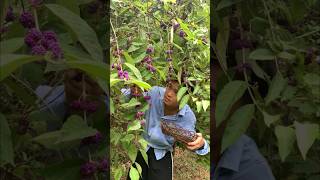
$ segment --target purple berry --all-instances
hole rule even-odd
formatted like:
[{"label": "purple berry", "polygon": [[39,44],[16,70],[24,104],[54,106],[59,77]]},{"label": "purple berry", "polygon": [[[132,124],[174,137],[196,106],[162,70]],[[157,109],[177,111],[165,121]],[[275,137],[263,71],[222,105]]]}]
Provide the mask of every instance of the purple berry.
[{"label": "purple berry", "polygon": [[147,101],[151,99],[151,96],[144,96],[144,99]]},{"label": "purple berry", "polygon": [[83,109],[84,110],[88,112],[88,113],[92,113],[96,112],[98,108],[98,104],[94,102],[90,102],[86,101],[84,106]]},{"label": "purple berry", "polygon": [[51,42],[53,43],[49,44],[49,49],[51,50],[53,58],[56,59],[61,59],[63,57],[63,53],[61,47],[60,49],[59,43],[55,42]]},{"label": "purple berry", "polygon": [[127,71],[125,71],[124,70],[123,75],[126,80],[129,80],[129,76]]},{"label": "purple berry", "polygon": [[148,47],[146,51],[147,54],[149,54],[153,53],[154,50],[153,47]]},{"label": "purple berry", "polygon": [[101,171],[106,172],[108,171],[109,167],[109,162],[107,158],[105,158],[100,161],[98,169]]},{"label": "purple berry", "polygon": [[45,41],[50,41],[57,42],[58,41],[56,33],[52,31],[45,31],[44,30],[43,35]]},{"label": "purple berry", "polygon": [[35,28],[31,28],[33,29],[30,29],[25,37],[24,41],[25,41],[26,44],[30,47],[32,47],[38,44],[38,43],[42,38],[42,33]]},{"label": "purple berry", "polygon": [[185,32],[182,30],[180,30],[179,35],[181,37],[185,37]]},{"label": "purple berry", "polygon": [[92,176],[95,172],[97,169],[96,164],[92,162],[87,162],[81,166],[80,171],[82,176]]},{"label": "purple berry", "polygon": [[118,70],[118,76],[121,80],[122,79],[124,78],[123,73],[123,71],[122,70]]},{"label": "purple berry", "polygon": [[72,102],[71,101],[70,106],[71,108],[77,110],[81,110],[82,104],[81,106],[81,101],[80,100],[76,100]]},{"label": "purple berry", "polygon": [[34,55],[44,55],[45,54],[47,50],[41,45],[37,45],[33,47],[32,48],[31,53]]},{"label": "purple berry", "polygon": [[172,61],[172,58],[168,58],[166,59],[168,62]]},{"label": "purple berry", "polygon": [[137,112],[135,116],[136,120],[137,119],[141,118],[144,114],[144,112]]},{"label": "purple berry", "polygon": [[174,30],[176,30],[181,26],[179,25],[181,24],[177,23],[175,24],[174,25]]},{"label": "purple berry", "polygon": [[143,126],[144,126],[146,122],[144,118],[143,120],[140,121],[140,125]]},{"label": "purple berry", "polygon": [[115,68],[115,64],[113,63],[111,67],[113,70]]},{"label": "purple berry", "polygon": [[173,50],[166,50],[166,54],[172,54],[173,52]]},{"label": "purple berry", "polygon": [[36,8],[36,7],[40,7],[40,5],[41,5],[43,1],[41,0],[29,0],[29,2],[31,5],[32,6]]},{"label": "purple berry", "polygon": [[8,22],[14,21],[15,17],[13,12],[13,8],[10,6],[9,6],[6,14],[5,21]]},{"label": "purple berry", "polygon": [[22,25],[26,28],[34,28],[35,26],[35,21],[34,17],[31,12],[29,12],[25,11],[21,13],[19,20]]}]

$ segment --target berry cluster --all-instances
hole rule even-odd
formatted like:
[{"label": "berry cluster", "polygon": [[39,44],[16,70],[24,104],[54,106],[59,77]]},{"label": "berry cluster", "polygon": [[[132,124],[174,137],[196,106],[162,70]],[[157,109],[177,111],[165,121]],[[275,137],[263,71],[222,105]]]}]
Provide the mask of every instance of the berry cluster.
[{"label": "berry cluster", "polygon": [[147,49],[146,48],[146,53],[148,54],[141,62],[146,66],[147,70],[151,72],[152,73],[154,73],[156,70],[154,66],[152,64],[152,60],[153,60],[151,56],[152,53],[154,53],[154,47],[153,49],[152,45],[149,45]]},{"label": "berry cluster", "polygon": [[14,21],[15,17],[14,13],[13,12],[13,8],[10,6],[9,5],[7,12],[6,11],[6,15],[5,19],[6,23],[13,21]]},{"label": "berry cluster", "polygon": [[73,110],[85,111],[89,113],[91,113],[96,112],[98,108],[98,104],[95,102],[84,100],[76,100],[70,103],[70,108],[75,109]]},{"label": "berry cluster", "polygon": [[58,42],[57,35],[52,31],[46,31],[42,32],[37,30],[36,28],[31,28],[28,32],[24,40],[26,44],[30,47],[31,47],[31,53],[35,55],[43,55],[47,52],[49,51],[52,53],[52,57],[55,59],[60,59],[63,57],[63,53]]},{"label": "berry cluster", "polygon": [[103,172],[107,172],[109,168],[109,164],[108,159],[105,158],[99,161],[89,161],[83,164],[80,169],[80,172],[83,177],[88,177],[92,176],[95,172],[99,171]]},{"label": "berry cluster", "polygon": [[27,11],[23,11],[20,15],[19,19],[20,23],[24,26],[23,27],[30,29],[35,27],[35,19],[31,12]]}]

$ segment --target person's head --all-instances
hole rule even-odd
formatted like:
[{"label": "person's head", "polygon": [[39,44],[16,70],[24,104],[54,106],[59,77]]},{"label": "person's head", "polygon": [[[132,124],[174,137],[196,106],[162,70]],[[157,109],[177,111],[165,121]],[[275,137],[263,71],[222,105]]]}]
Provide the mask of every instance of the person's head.
[{"label": "person's head", "polygon": [[179,82],[176,80],[169,80],[167,83],[163,101],[167,108],[173,108],[171,109],[178,108],[179,104],[177,100],[177,93],[179,89]]}]

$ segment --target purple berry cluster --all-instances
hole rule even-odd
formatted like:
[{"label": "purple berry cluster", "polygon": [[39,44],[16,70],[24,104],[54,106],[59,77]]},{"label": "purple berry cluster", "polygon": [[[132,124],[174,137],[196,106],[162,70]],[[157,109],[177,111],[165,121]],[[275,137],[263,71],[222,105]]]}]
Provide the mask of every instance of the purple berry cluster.
[{"label": "purple berry cluster", "polygon": [[75,109],[73,110],[85,111],[89,113],[91,113],[96,112],[98,108],[98,104],[96,102],[84,100],[76,100],[70,103],[70,108]]},{"label": "purple berry cluster", "polygon": [[145,113],[140,111],[138,111],[135,116],[136,119],[141,119],[141,117],[143,117]]},{"label": "purple berry cluster", "polygon": [[20,20],[20,22],[23,26],[24,27],[30,29],[35,27],[35,19],[32,13],[27,11],[23,11],[20,15],[19,22]]},{"label": "purple berry cluster", "polygon": [[31,28],[28,32],[24,40],[27,45],[31,48],[31,53],[35,55],[43,55],[48,51],[52,53],[52,57],[55,59],[60,59],[63,57],[63,53],[58,42],[57,35],[52,31],[46,31],[42,32],[37,30],[36,28]]},{"label": "purple berry cluster", "polygon": [[109,167],[109,162],[107,158],[105,158],[99,161],[89,161],[83,164],[80,168],[80,172],[83,178],[84,177],[90,177],[94,175],[97,171],[106,172],[108,171]]},{"label": "purple berry cluster", "polygon": [[152,73],[154,73],[156,70],[154,66],[153,67],[152,62],[153,60],[151,55],[154,51],[154,49],[152,45],[149,45],[147,49],[146,48],[146,52],[148,55],[140,62],[145,65],[146,69]]},{"label": "purple berry cluster", "polygon": [[29,4],[30,3],[32,7],[37,8],[41,6],[43,2],[43,0],[29,0]]},{"label": "purple berry cluster", "polygon": [[95,135],[88,137],[87,137],[83,139],[82,139],[81,143],[82,145],[97,144],[101,142],[103,138],[102,134],[99,132],[98,131]]},{"label": "purple berry cluster", "polygon": [[124,79],[129,80],[129,76],[127,71],[119,70],[118,71],[118,76],[120,79]]},{"label": "purple berry cluster", "polygon": [[7,10],[5,19],[6,23],[13,21],[14,21],[15,17],[14,12],[13,14],[13,9],[10,5]]}]

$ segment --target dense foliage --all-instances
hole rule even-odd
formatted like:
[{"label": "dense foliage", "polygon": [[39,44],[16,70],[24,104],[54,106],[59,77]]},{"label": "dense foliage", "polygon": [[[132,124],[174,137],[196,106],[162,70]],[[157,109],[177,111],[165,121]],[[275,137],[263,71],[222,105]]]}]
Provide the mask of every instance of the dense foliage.
[{"label": "dense foliage", "polygon": [[[106,107],[103,101],[100,106],[86,100],[85,87],[82,92],[83,96],[70,104],[66,100],[58,106],[67,108],[56,111],[52,111],[56,99],[46,105],[43,99],[36,95],[36,90],[39,85],[49,85],[53,89],[46,93],[46,97],[50,96],[51,92],[65,84],[63,78],[64,73],[71,69],[79,69],[96,81],[106,94],[109,81],[107,65],[103,62],[107,41],[107,28],[105,4],[103,1],[87,0],[70,0],[66,1],[60,0],[1,0],[1,32],[0,97],[1,101],[0,106],[0,179],[60,179],[105,179],[108,175],[109,164],[107,154],[107,136]],[[57,115],[69,108],[74,109],[67,117]],[[84,80],[84,75],[78,79]]]},{"label": "dense foliage", "polygon": [[[218,95],[216,99],[216,112],[215,117],[217,126],[228,120],[227,126],[223,136],[222,151],[234,142],[241,134],[245,133],[254,138],[260,150],[270,164],[276,179],[319,179],[320,175],[320,135],[319,131],[320,117],[320,6],[319,0],[281,0],[277,1],[271,0],[254,0],[240,1],[220,0],[214,2],[213,27],[214,34],[212,46],[214,50],[214,63],[219,64],[222,70],[216,83]],[[242,98],[242,105],[232,115],[230,111],[235,102]]]},{"label": "dense foliage", "polygon": [[[157,1],[142,1],[138,0],[130,1],[124,0],[122,1],[116,0],[111,1],[110,36],[111,45],[110,49],[111,69],[110,81],[111,91],[111,150],[112,175],[116,180],[125,175],[130,168],[129,175],[134,179],[138,178],[141,171],[138,164],[136,169],[132,165],[139,150],[146,159],[145,147],[146,149],[146,143],[141,134],[143,130],[144,118],[144,112],[148,109],[149,105],[147,101],[150,97],[146,96],[135,97],[135,92],[132,92],[133,97],[129,100],[121,93],[121,89],[125,88],[129,88],[134,84],[142,90],[148,91],[152,86],[160,86],[165,87],[166,80],[177,77],[181,85],[178,96],[182,108],[187,102],[195,112],[197,119],[197,129],[206,136],[204,136],[209,142],[209,101],[210,94],[209,43],[209,2],[203,0],[191,1],[175,1],[171,0]],[[209,167],[209,155],[198,158],[203,164]]]}]

